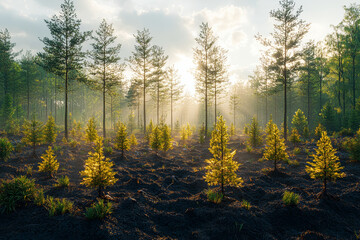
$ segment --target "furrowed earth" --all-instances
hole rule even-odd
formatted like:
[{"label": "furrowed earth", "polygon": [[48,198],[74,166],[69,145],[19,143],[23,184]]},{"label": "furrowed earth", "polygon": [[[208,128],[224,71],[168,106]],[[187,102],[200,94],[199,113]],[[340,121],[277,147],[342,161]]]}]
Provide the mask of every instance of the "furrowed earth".
[{"label": "furrowed earth", "polygon": [[[204,179],[206,163],[205,159],[211,158],[207,143],[198,144],[196,135],[187,145],[191,147],[176,146],[165,154],[160,152],[156,154],[145,143],[141,143],[133,150],[126,152],[126,158],[122,160],[120,151],[114,149],[114,153],[106,155],[113,161],[117,180],[116,184],[105,189],[106,196],[113,205],[113,212],[102,220],[89,220],[84,217],[85,210],[97,201],[97,191],[80,184],[82,178],[79,172],[83,170],[91,145],[82,142],[78,147],[72,147],[61,142],[59,136],[56,145],[60,146],[56,153],[60,166],[54,178],[49,178],[44,174],[38,172],[38,165],[41,160],[39,156],[45,152],[48,146],[42,145],[37,150],[38,157],[32,157],[30,147],[24,147],[21,152],[15,152],[7,162],[0,162],[0,179],[9,180],[14,177],[27,174],[27,168],[32,167],[32,173],[28,173],[28,177],[34,179],[37,186],[43,188],[46,196],[57,198],[66,198],[74,203],[73,213],[57,216],[50,216],[46,208],[32,203],[21,206],[14,212],[0,215],[0,239],[181,239],[357,239],[360,228],[360,172],[359,163],[351,161],[346,153],[342,151],[338,152],[346,177],[328,184],[328,191],[334,198],[318,199],[317,195],[322,189],[322,182],[311,179],[305,171],[306,162],[311,160],[310,155],[316,146],[315,142],[299,144],[300,153],[294,154],[292,143],[287,145],[291,161],[297,160],[298,164],[280,163],[282,174],[270,174],[274,163],[261,160],[262,148],[247,152],[244,142],[247,138],[243,136],[232,137],[228,148],[237,151],[234,159],[241,164],[237,173],[244,179],[243,187],[225,187],[225,200],[218,204],[209,202],[206,193],[208,186]],[[281,198],[286,189],[300,195],[300,202],[298,206],[285,206]],[[55,187],[56,178],[66,175],[70,178],[70,186],[66,188]],[[17,136],[7,136],[13,143],[21,139]],[[251,204],[250,209],[245,208],[242,203],[244,199]]]}]

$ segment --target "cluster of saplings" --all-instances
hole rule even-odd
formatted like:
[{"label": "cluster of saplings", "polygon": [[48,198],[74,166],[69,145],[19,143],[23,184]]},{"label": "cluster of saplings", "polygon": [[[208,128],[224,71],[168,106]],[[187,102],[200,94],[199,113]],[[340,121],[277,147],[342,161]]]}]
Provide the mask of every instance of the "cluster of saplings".
[{"label": "cluster of saplings", "polygon": [[[346,175],[340,171],[344,168],[340,166],[339,158],[336,155],[337,151],[333,148],[331,140],[323,126],[319,123],[314,132],[315,139],[318,139],[315,154],[312,154],[313,160],[312,162],[307,162],[306,171],[312,179],[318,179],[323,181],[323,189],[319,196],[320,197],[324,197],[328,196],[327,191],[327,182],[333,181]],[[284,128],[283,125],[280,131],[278,127],[270,118],[265,130],[265,148],[263,154],[263,159],[266,160],[273,161],[274,166],[273,170],[274,174],[279,172],[278,165],[279,161],[284,161],[298,165],[298,161],[290,162],[288,154],[286,151],[285,139],[282,137],[284,133]],[[303,112],[299,109],[296,112],[292,120],[292,124],[293,126],[289,140],[293,144],[295,145],[305,139],[309,139],[310,133],[308,127],[307,119]],[[263,135],[256,118],[254,117],[250,125],[245,126],[244,132],[249,136],[248,141],[248,147],[257,147],[261,145],[263,141]],[[355,137],[347,139],[344,142],[347,147],[350,151],[355,160],[359,156],[360,148],[360,129]]]},{"label": "cluster of saplings", "polygon": [[[220,186],[221,192],[209,191],[208,197],[214,199],[215,202],[220,202],[225,193],[224,186],[233,186],[240,187],[244,180],[236,175],[240,164],[233,160],[236,152],[227,148],[229,137],[225,121],[221,115],[217,120],[211,135],[210,146],[209,150],[214,157],[207,159],[206,173],[204,177],[209,186]],[[87,125],[85,139],[92,143],[93,151],[89,152],[89,156],[85,163],[85,168],[80,173],[82,180],[81,184],[98,190],[98,198],[105,199],[104,188],[115,184],[117,180],[115,176],[114,163],[104,155],[104,140],[97,133],[95,120],[91,118]],[[50,215],[62,214],[71,211],[73,204],[65,199],[54,199],[49,196],[45,198],[42,190],[37,190],[33,181],[23,176],[2,183],[0,189],[0,204],[3,211],[12,211],[20,202],[33,200],[37,204],[46,206]],[[321,136],[317,143],[316,154],[313,154],[313,161],[308,163],[306,170],[312,179],[319,179],[323,181],[323,190],[320,196],[327,196],[327,182],[332,181],[345,176],[340,165],[339,159],[326,132],[319,126],[315,131]],[[279,128],[270,119],[266,128],[266,145],[263,155],[264,160],[274,161],[274,172],[278,171],[277,163],[287,159],[288,155],[286,151],[285,141],[281,136]],[[51,144],[55,141],[56,136],[55,125],[51,116],[44,127],[35,120],[24,124],[24,141],[33,146],[33,147],[45,139]],[[171,129],[164,123],[155,126],[151,121],[146,130],[145,138],[150,146],[156,153],[160,150],[165,152],[172,148]],[[122,151],[124,157],[124,151],[129,150],[131,144],[136,144],[136,139],[134,135],[129,139],[125,124],[119,122],[114,140],[116,148]],[[47,172],[51,178],[58,170],[59,164],[50,145],[48,149],[41,157],[43,161],[39,163],[39,171]],[[97,218],[111,212],[111,204],[100,201],[87,210],[86,217]],[[250,144],[259,144],[260,130],[256,118],[254,118],[248,130]],[[189,138],[194,130],[189,124],[181,128],[181,140]],[[298,196],[288,191],[284,196],[284,202],[294,203],[298,201]],[[298,110],[293,125],[303,129],[301,124],[297,126],[297,119],[305,120],[302,112]],[[63,178],[58,180],[58,186],[69,186],[69,179]],[[245,200],[244,205],[250,207]],[[232,126],[230,132],[235,132]],[[1,153],[5,149],[1,148]]]},{"label": "cluster of saplings", "polygon": [[[104,189],[108,186],[112,185],[118,180],[114,177],[116,173],[113,168],[114,164],[110,159],[105,157],[104,152],[104,139],[98,135],[95,119],[90,117],[84,135],[80,123],[74,122],[73,127],[70,134],[73,139],[69,141],[78,145],[77,141],[82,139],[92,144],[93,151],[89,152],[89,156],[85,163],[85,169],[79,173],[83,178],[81,184],[91,188],[97,188],[99,199],[104,198]],[[38,205],[43,205],[48,209],[51,216],[72,211],[73,205],[74,204],[65,199],[55,199],[49,196],[45,199],[43,190],[35,188],[34,181],[29,179],[25,176],[21,176],[10,181],[3,182],[0,188],[0,205],[3,211],[9,212],[14,211],[17,206],[22,203],[32,201]],[[54,177],[59,168],[59,163],[52,146],[55,141],[57,136],[57,132],[53,117],[50,116],[48,122],[43,126],[41,122],[34,120],[25,122],[23,126],[23,142],[31,146],[35,156],[37,146],[43,143],[50,144],[45,153],[41,156],[42,162],[39,163],[39,172],[44,172],[48,174],[48,177]],[[173,148],[173,140],[171,136],[171,130],[169,126],[163,123],[155,126],[151,121],[146,130],[145,139],[149,145],[157,154],[159,150],[165,152]],[[115,148],[121,151],[122,158],[124,158],[124,152],[138,144],[134,133],[128,138],[127,128],[124,123],[119,122],[116,126],[114,141]],[[103,200],[99,200],[99,202],[88,208],[85,215],[89,218],[101,218],[111,211],[111,203],[105,204]],[[5,138],[0,138],[0,145],[1,159],[6,161],[14,149],[9,140]],[[69,178],[65,176],[58,179],[57,187],[69,187]],[[187,132],[186,141],[191,135],[190,125],[188,125],[180,130]],[[68,143],[67,139],[63,138],[63,143]]]}]

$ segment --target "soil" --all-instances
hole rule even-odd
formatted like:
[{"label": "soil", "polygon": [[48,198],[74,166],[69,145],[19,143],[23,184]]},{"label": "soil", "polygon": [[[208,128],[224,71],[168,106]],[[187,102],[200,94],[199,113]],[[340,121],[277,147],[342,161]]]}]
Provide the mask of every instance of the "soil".
[{"label": "soil", "polygon": [[[350,161],[346,153],[338,152],[346,177],[328,184],[328,192],[335,197],[320,199],[316,198],[322,189],[322,183],[309,178],[305,170],[306,162],[311,159],[305,149],[312,151],[317,146],[313,143],[299,145],[300,153],[291,155],[291,160],[298,160],[299,166],[283,163],[279,164],[281,174],[274,174],[267,169],[273,169],[273,162],[261,161],[261,148],[246,152],[243,135],[231,139],[229,148],[236,151],[235,160],[242,164],[237,173],[245,180],[241,188],[225,187],[226,197],[219,205],[208,201],[206,191],[209,187],[204,179],[206,159],[211,157],[207,144],[198,144],[194,139],[188,147],[176,146],[166,154],[161,153],[157,154],[143,142],[135,149],[126,153],[126,158],[122,159],[120,151],[115,150],[109,157],[115,164],[117,183],[105,189],[106,194],[112,199],[113,213],[102,220],[87,220],[84,215],[85,209],[96,201],[97,193],[96,189],[89,189],[80,184],[81,178],[79,171],[83,171],[85,159],[92,146],[83,142],[81,146],[71,147],[58,141],[57,145],[62,148],[56,152],[60,167],[54,179],[50,179],[37,171],[40,158],[32,156],[32,150],[26,146],[21,152],[15,152],[7,162],[0,162],[0,179],[6,180],[24,174],[30,165],[33,169],[30,178],[34,178],[38,187],[42,187],[47,195],[57,198],[65,198],[74,202],[74,210],[72,214],[50,217],[45,207],[30,203],[9,214],[0,214],[0,239],[180,239],[354,239],[360,230],[360,163]],[[281,198],[285,190],[293,191],[301,196],[299,206],[285,206]],[[71,182],[69,188],[59,188],[54,186],[57,177],[67,175]],[[48,146],[42,145],[37,150],[38,156],[44,153]],[[250,202],[251,208],[247,209],[242,206],[242,199]],[[20,137],[10,136],[12,142],[18,141]],[[291,146],[288,152],[294,152]]]}]

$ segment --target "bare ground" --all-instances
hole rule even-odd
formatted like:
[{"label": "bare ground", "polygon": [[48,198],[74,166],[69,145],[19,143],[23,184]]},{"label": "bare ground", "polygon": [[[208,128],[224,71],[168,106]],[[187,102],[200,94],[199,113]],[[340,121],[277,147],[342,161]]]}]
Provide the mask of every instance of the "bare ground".
[{"label": "bare ground", "polygon": [[[299,166],[281,164],[282,175],[274,176],[261,169],[272,168],[272,163],[259,161],[261,148],[251,153],[246,152],[242,137],[236,137],[230,141],[229,148],[238,150],[234,160],[241,163],[238,173],[245,181],[241,188],[226,187],[227,198],[221,203],[215,204],[208,201],[205,192],[208,187],[204,179],[204,160],[211,156],[208,150],[208,144],[201,145],[193,141],[190,148],[176,146],[166,154],[156,154],[144,144],[127,153],[126,159],[122,160],[120,152],[115,150],[109,157],[115,164],[118,181],[115,185],[107,188],[106,193],[112,197],[113,213],[102,220],[89,221],[84,216],[85,209],[96,201],[97,191],[80,185],[81,179],[79,171],[83,170],[84,162],[91,147],[87,144],[74,148],[58,143],[63,148],[57,152],[60,167],[56,177],[67,175],[70,179],[70,187],[65,189],[54,187],[55,179],[49,179],[37,171],[40,158],[31,158],[31,150],[27,147],[20,153],[16,153],[6,162],[0,162],[0,179],[7,179],[26,174],[26,167],[33,166],[33,173],[31,178],[35,179],[36,184],[45,189],[45,195],[73,200],[75,208],[72,214],[50,217],[44,207],[31,204],[22,207],[13,213],[0,215],[0,239],[178,239],[355,239],[360,229],[360,164],[348,160],[347,154],[340,152],[341,163],[345,168],[346,177],[329,184],[329,192],[337,198],[320,200],[315,197],[321,191],[322,183],[310,179],[304,170],[308,155],[303,149],[314,149],[314,144],[300,145],[301,153],[290,157],[299,161]],[[282,194],[286,189],[300,194],[301,200],[297,207],[287,207],[282,202]],[[251,207],[248,211],[240,203],[244,199],[251,203]],[[37,150],[38,156],[45,152],[47,146],[42,146]],[[18,138],[13,136],[12,142]]]}]

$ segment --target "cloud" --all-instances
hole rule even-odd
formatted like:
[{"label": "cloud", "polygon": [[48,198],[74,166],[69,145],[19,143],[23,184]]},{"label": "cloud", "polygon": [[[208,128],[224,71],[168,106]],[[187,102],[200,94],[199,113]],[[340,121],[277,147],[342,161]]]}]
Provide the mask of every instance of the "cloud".
[{"label": "cloud", "polygon": [[198,25],[202,22],[208,22],[210,26],[214,31],[215,35],[219,36],[219,40],[222,46],[228,49],[236,49],[247,44],[248,37],[245,31],[244,32],[245,27],[249,22],[247,9],[238,6],[230,5],[226,5],[226,6],[216,9],[211,10],[206,8],[194,13],[192,23]]}]

